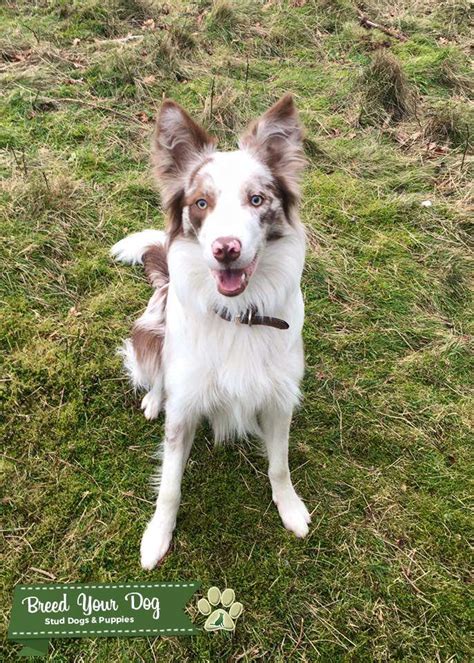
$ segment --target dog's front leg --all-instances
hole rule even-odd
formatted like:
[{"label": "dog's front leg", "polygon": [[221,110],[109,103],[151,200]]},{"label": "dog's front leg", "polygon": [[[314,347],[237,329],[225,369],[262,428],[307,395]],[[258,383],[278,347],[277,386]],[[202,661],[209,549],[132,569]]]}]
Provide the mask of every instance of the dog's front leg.
[{"label": "dog's front leg", "polygon": [[141,564],[144,569],[150,570],[163,558],[169,548],[176,522],[176,518],[181,498],[181,480],[193,441],[196,428],[196,422],[179,422],[167,415],[165,425],[165,434],[160,486],[157,499],[155,512],[143,535],[141,543]]},{"label": "dog's front leg", "polygon": [[292,411],[285,412],[274,408],[269,408],[262,412],[261,423],[263,434],[263,438],[267,452],[269,464],[268,471],[272,489],[272,498],[277,507],[284,526],[298,537],[304,537],[308,532],[308,525],[311,519],[308,510],[294,488],[291,480],[288,461],[288,454],[289,432],[292,415]]}]

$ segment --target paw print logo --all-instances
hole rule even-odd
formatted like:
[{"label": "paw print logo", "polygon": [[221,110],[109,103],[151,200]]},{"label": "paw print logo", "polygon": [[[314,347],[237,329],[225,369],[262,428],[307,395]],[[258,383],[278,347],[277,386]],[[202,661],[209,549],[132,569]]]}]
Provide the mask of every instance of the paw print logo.
[{"label": "paw print logo", "polygon": [[[201,614],[208,617],[203,628],[208,631],[215,631],[222,630],[233,631],[235,628],[235,622],[242,613],[243,607],[241,603],[235,601],[235,594],[234,590],[227,588],[221,593],[217,587],[211,587],[207,594],[207,598],[201,598],[198,602],[198,609]],[[223,608],[216,608],[220,603]]]}]

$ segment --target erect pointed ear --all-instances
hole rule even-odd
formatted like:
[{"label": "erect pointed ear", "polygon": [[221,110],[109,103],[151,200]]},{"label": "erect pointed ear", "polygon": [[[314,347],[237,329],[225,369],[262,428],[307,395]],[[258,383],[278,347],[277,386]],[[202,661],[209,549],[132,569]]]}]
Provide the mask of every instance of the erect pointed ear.
[{"label": "erect pointed ear", "polygon": [[153,142],[153,161],[155,173],[162,188],[165,199],[165,205],[183,188],[185,176],[198,160],[215,149],[216,140],[194,121],[182,107],[174,101],[166,99],[162,104],[157,120]]},{"label": "erect pointed ear", "polygon": [[302,142],[303,138],[303,131],[293,99],[292,94],[286,94],[259,118],[251,123],[239,141],[240,148],[249,150],[269,167],[273,175],[283,183],[294,196],[298,197],[298,177],[305,164]]}]

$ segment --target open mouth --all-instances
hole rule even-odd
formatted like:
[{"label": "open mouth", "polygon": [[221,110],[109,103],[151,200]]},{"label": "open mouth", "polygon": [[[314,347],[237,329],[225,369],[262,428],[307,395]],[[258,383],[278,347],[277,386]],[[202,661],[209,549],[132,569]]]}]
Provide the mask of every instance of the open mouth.
[{"label": "open mouth", "polygon": [[250,278],[255,268],[257,260],[257,255],[247,267],[240,269],[233,269],[227,268],[211,270],[216,282],[219,293],[225,296],[232,297],[241,294],[246,288]]}]

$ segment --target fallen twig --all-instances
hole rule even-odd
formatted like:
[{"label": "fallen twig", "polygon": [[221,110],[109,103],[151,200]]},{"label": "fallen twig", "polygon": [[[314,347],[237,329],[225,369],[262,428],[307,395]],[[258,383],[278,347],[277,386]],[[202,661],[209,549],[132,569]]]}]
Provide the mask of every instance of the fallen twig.
[{"label": "fallen twig", "polygon": [[30,570],[41,574],[53,580],[57,579],[55,578],[57,577],[53,574],[49,572],[42,569],[38,568],[32,566],[31,568],[30,566]]},{"label": "fallen twig", "polygon": [[113,43],[125,43],[136,40],[141,40],[145,39],[143,35],[137,35],[129,34],[124,37],[100,40],[98,39],[93,40],[96,44]]},{"label": "fallen twig", "polygon": [[359,9],[358,11],[359,21],[361,25],[367,29],[377,29],[390,36],[401,41],[405,41],[409,38],[402,33],[398,32],[391,28],[389,28],[373,21],[364,14]]},{"label": "fallen twig", "polygon": [[40,39],[37,32],[32,28],[26,24],[20,21],[19,23],[26,29],[31,32],[34,36],[38,44],[40,44]]},{"label": "fallen twig", "polygon": [[145,499],[136,495],[131,491],[121,491],[121,494],[127,497],[129,497],[152,505],[156,502]]},{"label": "fallen twig", "polygon": [[301,622],[300,629],[298,637],[298,639],[295,644],[288,657],[289,660],[291,660],[291,657],[294,652],[297,651],[302,639],[304,623],[304,619],[302,618],[301,617]]}]

